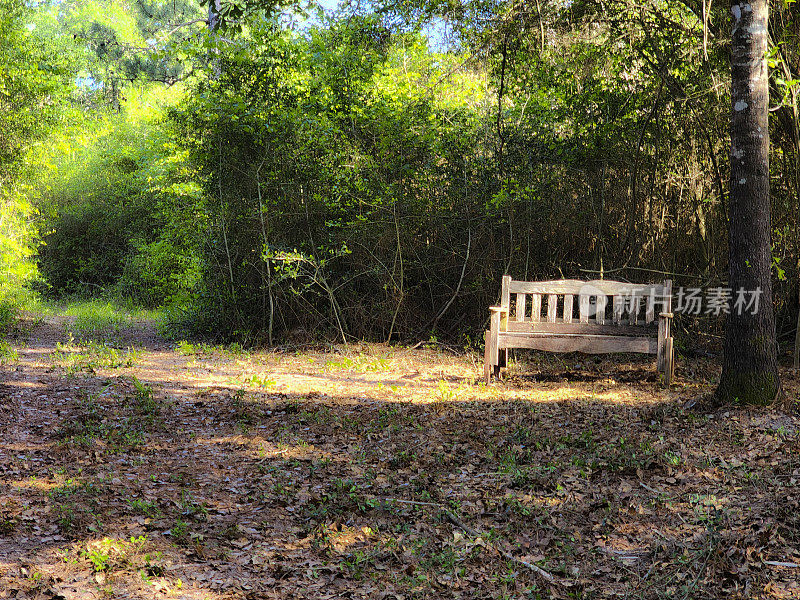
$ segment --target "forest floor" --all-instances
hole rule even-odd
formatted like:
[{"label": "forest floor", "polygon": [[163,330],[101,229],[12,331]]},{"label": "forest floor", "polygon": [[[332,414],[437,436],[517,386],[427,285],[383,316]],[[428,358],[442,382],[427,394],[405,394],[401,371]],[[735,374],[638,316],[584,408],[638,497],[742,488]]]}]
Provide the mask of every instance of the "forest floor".
[{"label": "forest floor", "polygon": [[373,345],[277,352],[245,352],[240,349],[164,341],[145,320],[77,343],[68,316],[29,317],[22,332],[3,355],[0,377],[0,598],[184,598],[188,599],[333,598],[394,599],[431,598],[800,598],[800,419],[797,415],[798,377],[785,369],[786,408],[712,407],[707,399],[719,370],[712,360],[679,360],[677,384],[667,391],[659,386],[652,358],[537,355],[515,365],[505,381],[487,386],[480,382],[480,356],[448,352],[436,346],[413,349]]}]

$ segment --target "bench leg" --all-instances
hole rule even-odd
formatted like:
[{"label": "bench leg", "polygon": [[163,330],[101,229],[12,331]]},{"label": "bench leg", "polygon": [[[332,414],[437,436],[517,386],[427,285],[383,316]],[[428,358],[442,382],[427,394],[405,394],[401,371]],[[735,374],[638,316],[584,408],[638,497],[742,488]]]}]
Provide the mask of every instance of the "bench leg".
[{"label": "bench leg", "polygon": [[674,358],[673,339],[671,336],[665,339],[664,358],[664,381],[667,388],[670,386],[674,377]]},{"label": "bench leg", "polygon": [[489,384],[494,370],[491,364],[491,353],[490,346],[491,332],[486,330],[485,335],[485,345],[484,368],[484,378],[487,385]]},{"label": "bench leg", "polygon": [[499,342],[499,336],[501,317],[500,312],[494,310],[491,315],[490,324],[490,330],[486,332],[485,343],[485,362],[484,373],[486,380],[486,384],[490,383],[492,374],[496,376],[499,374],[500,357]]},{"label": "bench leg", "polygon": [[498,335],[493,335],[492,331],[485,331],[484,378],[487,386],[491,381],[492,376],[498,379],[500,370],[500,352],[497,347]]},{"label": "bench leg", "polygon": [[671,325],[672,313],[662,313],[659,318],[658,331],[657,354],[657,371],[664,374],[664,382],[667,387],[670,385],[674,374],[674,365],[673,338],[671,334]]}]

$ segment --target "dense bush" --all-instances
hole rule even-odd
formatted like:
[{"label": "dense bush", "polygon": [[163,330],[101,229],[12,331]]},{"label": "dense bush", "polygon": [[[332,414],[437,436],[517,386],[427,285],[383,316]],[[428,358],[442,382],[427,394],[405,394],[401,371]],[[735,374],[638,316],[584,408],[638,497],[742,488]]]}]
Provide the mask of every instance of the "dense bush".
[{"label": "dense bush", "polygon": [[[207,329],[235,334],[298,331],[376,339],[405,338],[434,331],[451,337],[462,334],[477,338],[504,271],[521,278],[594,277],[608,268],[649,267],[648,279],[663,277],[658,272],[705,273],[713,281],[724,262],[721,203],[711,176],[702,171],[697,124],[684,117],[683,98],[663,98],[663,83],[647,65],[631,66],[640,47],[620,52],[609,38],[565,41],[551,53],[539,55],[522,40],[513,50],[513,60],[483,64],[505,82],[499,103],[485,72],[455,68],[466,56],[432,54],[416,36],[392,33],[371,17],[343,21],[299,39],[271,27],[259,27],[220,55],[217,67],[172,115],[204,175],[209,228],[203,252],[201,311]],[[708,75],[686,67],[682,86],[707,85]],[[704,109],[719,124],[723,106],[709,103]],[[634,139],[640,139],[640,152],[629,151]]]},{"label": "dense bush", "polygon": [[[727,52],[723,38],[702,39],[703,27],[689,6],[653,4],[633,13],[622,3],[605,7],[580,2],[547,7],[543,16],[521,11],[512,19],[495,21],[470,13],[484,5],[466,1],[467,12],[455,15],[461,44],[442,54],[431,50],[423,39],[385,16],[351,14],[320,26],[291,29],[266,18],[240,22],[238,31],[197,36],[195,46],[179,50],[195,70],[185,89],[148,88],[149,100],[127,99],[119,115],[99,121],[88,143],[63,155],[41,207],[48,232],[39,262],[53,293],[91,292],[99,286],[150,305],[168,303],[193,327],[215,334],[275,342],[288,335],[391,339],[434,335],[477,342],[504,272],[519,278],[610,277],[640,281],[672,277],[677,285],[722,285],[727,273]],[[793,326],[796,293],[798,147],[788,100],[776,109],[773,202],[777,302],[784,330]],[[158,108],[144,119],[144,105],[163,94],[170,94],[166,116]],[[776,94],[797,89],[793,80],[775,79]],[[782,65],[797,72],[795,50],[785,51]],[[780,31],[783,40],[795,39],[788,26]]]},{"label": "dense bush", "polygon": [[67,155],[58,154],[52,180],[41,193],[40,205],[43,217],[43,245],[39,252],[39,268],[47,284],[47,292],[54,296],[110,294],[121,294],[147,306],[188,301],[197,280],[198,263],[195,247],[203,232],[192,221],[192,206],[199,200],[199,185],[191,179],[184,154],[178,149],[168,125],[158,123],[159,113],[150,106],[157,98],[151,90],[137,103],[131,102],[123,114],[100,117],[94,125],[94,134]]},{"label": "dense bush", "polygon": [[0,334],[4,333],[12,324],[27,293],[26,286],[35,278],[35,266],[32,259],[36,245],[36,230],[33,224],[34,207],[30,199],[30,181],[38,166],[27,160],[32,145],[47,134],[47,129],[58,121],[62,101],[66,96],[69,66],[64,55],[52,51],[57,42],[43,36],[28,24],[34,15],[31,5],[13,0],[0,0]]}]

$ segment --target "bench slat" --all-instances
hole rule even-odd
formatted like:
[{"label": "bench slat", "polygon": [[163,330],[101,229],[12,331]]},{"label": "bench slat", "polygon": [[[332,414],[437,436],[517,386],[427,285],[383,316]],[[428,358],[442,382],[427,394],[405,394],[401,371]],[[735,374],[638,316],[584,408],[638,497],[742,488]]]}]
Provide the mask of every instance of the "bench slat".
[{"label": "bench slat", "polygon": [[651,294],[646,299],[645,322],[649,324],[653,322],[655,318],[655,306],[656,300],[655,295]]},{"label": "bench slat", "polygon": [[521,322],[525,322],[526,304],[526,294],[517,293],[516,298],[516,321]]},{"label": "bench slat", "polygon": [[541,294],[531,294],[531,304],[532,306],[531,311],[532,321],[537,322],[541,321]]},{"label": "bench slat", "polygon": [[523,323],[512,321],[508,323],[508,331],[513,333],[530,334],[548,333],[563,334],[589,334],[638,337],[656,337],[658,329],[655,323],[648,325],[641,324],[634,326],[623,324],[618,325],[607,323],[602,325],[593,323],[568,323],[558,322],[552,323],[546,322],[534,323],[527,321]]},{"label": "bench slat", "polygon": [[506,308],[510,308],[510,295],[511,291],[510,288],[512,281],[511,277],[507,275],[502,276],[501,289],[501,301],[500,305]]},{"label": "bench slat", "polygon": [[596,312],[595,319],[597,323],[601,325],[605,323],[605,312],[607,304],[608,297],[604,295],[596,296]]},{"label": "bench slat", "polygon": [[608,295],[621,295],[625,296],[635,293],[640,296],[648,295],[652,292],[657,296],[664,295],[664,284],[637,284],[608,280],[581,281],[577,280],[559,280],[536,282],[517,281],[510,281],[510,293],[549,294],[553,293],[561,295],[568,294],[578,295],[582,292],[586,292],[588,285],[592,288],[595,295],[602,292]]},{"label": "bench slat", "polygon": [[626,299],[628,304],[629,316],[629,325],[636,325],[638,322],[638,315],[640,304],[640,297],[634,294]]},{"label": "bench slat", "polygon": [[579,295],[579,319],[581,323],[588,323],[589,319],[590,296],[586,295]]},{"label": "bench slat", "polygon": [[569,294],[564,296],[563,322],[568,324],[572,323],[573,305],[573,295]]},{"label": "bench slat", "polygon": [[547,321],[551,323],[555,323],[557,314],[557,294],[549,294],[548,296],[547,317]]},{"label": "bench slat", "polygon": [[543,334],[534,336],[516,333],[501,333],[498,342],[499,348],[522,348],[558,352],[580,352],[592,354],[619,352],[625,352],[657,354],[657,339],[644,337],[629,337],[581,334],[577,335]]}]

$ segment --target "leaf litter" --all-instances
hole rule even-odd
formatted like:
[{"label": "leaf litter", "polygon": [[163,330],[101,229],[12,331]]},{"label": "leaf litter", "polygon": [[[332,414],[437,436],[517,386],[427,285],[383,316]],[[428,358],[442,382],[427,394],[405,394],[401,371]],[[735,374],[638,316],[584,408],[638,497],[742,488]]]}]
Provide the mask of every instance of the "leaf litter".
[{"label": "leaf litter", "polygon": [[[574,355],[521,357],[502,384],[479,384],[480,358],[429,347],[410,349],[367,344],[323,351],[259,352],[192,344],[169,345],[150,332],[139,341],[133,361],[95,364],[89,351],[82,359],[88,368],[71,369],[56,346],[65,330],[40,321],[18,348],[19,362],[2,367],[0,439],[0,598],[677,598],[800,598],[800,447],[800,418],[786,410],[711,406],[705,399],[718,366],[697,360],[669,392],[658,387],[650,360],[617,355],[597,361]],[[782,375],[789,399],[798,399],[798,377],[787,370]]]}]

